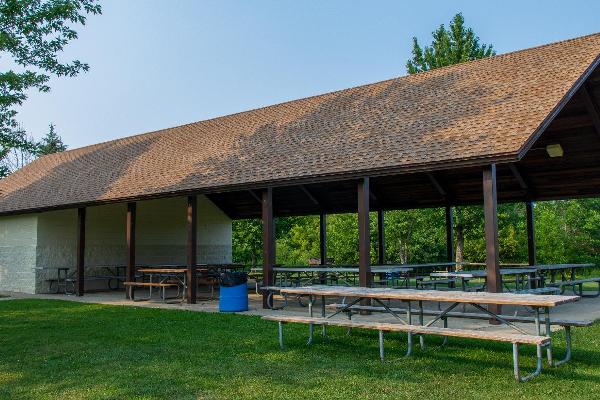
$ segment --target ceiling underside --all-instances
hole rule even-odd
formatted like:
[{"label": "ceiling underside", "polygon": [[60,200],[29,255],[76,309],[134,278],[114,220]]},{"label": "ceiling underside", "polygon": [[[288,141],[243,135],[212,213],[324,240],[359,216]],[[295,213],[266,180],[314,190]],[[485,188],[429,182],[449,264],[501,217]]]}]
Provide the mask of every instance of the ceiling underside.
[{"label": "ceiling underside", "polygon": [[[498,202],[563,199],[600,196],[600,116],[598,112],[600,103],[600,70],[596,69],[584,86],[565,106],[522,159],[517,164],[497,164]],[[454,205],[482,204],[483,200],[482,193],[482,170],[479,166],[459,169],[442,170],[429,173],[408,173],[400,175],[370,177],[371,197],[371,209],[405,209]],[[330,182],[309,183],[299,186],[274,187],[273,192],[274,212],[276,216],[304,215],[325,213],[357,212],[357,180],[346,180]],[[261,217],[260,190],[244,191],[216,193],[208,195],[213,202],[232,218],[244,218]],[[548,144],[560,144],[564,150],[564,156],[551,158],[545,149]],[[589,95],[587,101],[585,89]]]}]

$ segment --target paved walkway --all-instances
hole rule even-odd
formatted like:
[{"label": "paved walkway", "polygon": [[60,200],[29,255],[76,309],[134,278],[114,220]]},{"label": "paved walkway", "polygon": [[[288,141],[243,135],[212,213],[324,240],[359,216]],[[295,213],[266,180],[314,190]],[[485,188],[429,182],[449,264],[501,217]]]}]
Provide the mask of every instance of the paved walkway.
[{"label": "paved walkway", "polygon": [[[46,294],[0,293],[11,297],[0,297],[0,300],[23,298],[50,299],[89,303],[166,309],[185,310],[200,312],[218,312],[218,300],[198,300],[197,304],[163,303],[159,300],[134,302],[126,299],[123,291],[115,291],[113,292],[105,292],[89,293],[81,297],[59,294]],[[600,298],[582,298],[579,302],[559,306],[553,309],[551,315],[555,318],[590,320],[600,320]],[[295,301],[291,300],[285,310],[266,310],[262,308],[262,298],[251,291],[249,295],[249,310],[238,314],[263,316],[284,313],[290,315],[308,315],[307,308],[301,306]],[[499,330],[508,328],[491,325],[484,320],[450,319],[450,326],[456,328],[465,328],[487,330]],[[355,319],[362,318],[380,321],[393,320],[393,317],[377,313],[369,316],[356,316]],[[428,303],[425,308],[432,309],[437,309],[437,303]],[[513,309],[505,307],[503,313],[512,315]],[[526,310],[520,310],[518,315],[527,315]],[[523,324],[527,328],[532,328],[532,324]],[[320,305],[316,305],[315,311],[320,310]],[[425,317],[426,321],[433,317]],[[334,298],[327,301],[334,302]]]}]

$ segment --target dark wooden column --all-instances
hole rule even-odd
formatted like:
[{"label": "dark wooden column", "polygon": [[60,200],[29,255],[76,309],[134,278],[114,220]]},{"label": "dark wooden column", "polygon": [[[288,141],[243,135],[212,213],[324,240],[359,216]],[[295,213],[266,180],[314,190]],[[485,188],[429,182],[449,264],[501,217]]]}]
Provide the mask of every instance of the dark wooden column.
[{"label": "dark wooden column", "polygon": [[[531,266],[536,265],[537,259],[536,251],[535,230],[534,203],[530,200],[526,202],[526,216],[527,228],[528,250],[528,264]],[[535,278],[535,275],[532,274],[530,282],[530,286],[534,289],[538,287],[538,282]]]},{"label": "dark wooden column", "polygon": [[323,265],[327,264],[327,228],[326,230],[327,222],[327,216],[323,211],[320,214],[320,232],[319,230],[320,236],[320,256],[321,264]]},{"label": "dark wooden column", "polygon": [[385,241],[384,218],[384,213],[381,209],[377,211],[378,233],[378,264],[381,265],[385,264]]},{"label": "dark wooden column", "polygon": [[526,204],[527,233],[528,241],[528,261],[529,265],[536,265],[536,250],[535,229],[534,206],[532,201],[527,201]]},{"label": "dark wooden column", "polygon": [[[497,197],[496,168],[495,163],[483,169],[483,193],[484,207],[485,229],[486,253],[487,287],[488,292],[496,293],[497,292],[502,292],[502,285],[500,273],[499,258],[498,224],[497,207]],[[501,306],[494,306],[490,305],[490,311],[500,313]]]},{"label": "dark wooden column", "polygon": [[[135,281],[136,269],[136,263],[135,259],[136,247],[135,243],[136,235],[136,202],[127,203],[126,230],[127,261],[126,270],[126,281],[130,282]],[[134,297],[134,287],[130,287],[132,300]]]},{"label": "dark wooden column", "polygon": [[197,297],[197,218],[197,196],[188,196],[187,201],[187,277],[187,304],[195,304]]},{"label": "dark wooden column", "polygon": [[358,221],[359,243],[359,284],[363,287],[370,287],[372,278],[370,263],[370,246],[369,199],[369,178],[364,178],[358,182]]},{"label": "dark wooden column", "polygon": [[[453,223],[453,208],[450,206],[445,206],[445,216],[446,242],[447,262],[454,262],[455,260],[454,238]],[[454,267],[450,267],[450,271],[454,269]]]},{"label": "dark wooden column", "polygon": [[[262,214],[263,236],[263,286],[269,286],[273,284],[273,269],[275,261],[275,229],[273,207],[273,193],[272,188],[266,188],[262,194]],[[267,308],[267,293],[263,291],[263,308]]]},{"label": "dark wooden column", "polygon": [[77,291],[77,296],[83,296],[85,289],[85,269],[84,271],[85,263],[85,242],[86,208],[82,207],[83,208],[78,208],[77,227],[77,250],[76,261]]}]

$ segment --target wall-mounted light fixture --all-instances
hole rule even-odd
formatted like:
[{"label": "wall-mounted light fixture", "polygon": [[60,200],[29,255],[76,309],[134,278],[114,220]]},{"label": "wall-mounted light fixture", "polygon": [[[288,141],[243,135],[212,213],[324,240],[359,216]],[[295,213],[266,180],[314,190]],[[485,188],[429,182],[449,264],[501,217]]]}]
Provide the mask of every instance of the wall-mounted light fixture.
[{"label": "wall-mounted light fixture", "polygon": [[561,157],[564,155],[564,151],[561,145],[559,144],[551,144],[546,146],[546,150],[549,156],[553,158],[556,157]]}]

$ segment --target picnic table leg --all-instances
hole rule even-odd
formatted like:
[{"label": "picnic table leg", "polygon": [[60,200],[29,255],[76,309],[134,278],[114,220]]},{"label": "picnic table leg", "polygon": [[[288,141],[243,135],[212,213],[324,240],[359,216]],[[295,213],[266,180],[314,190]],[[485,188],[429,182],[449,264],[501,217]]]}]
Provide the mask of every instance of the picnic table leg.
[{"label": "picnic table leg", "polygon": [[[412,355],[413,347],[413,336],[411,332],[408,332],[407,348],[406,357],[408,357]],[[406,314],[407,320],[409,325],[412,325],[412,318],[411,301],[407,301],[407,316]]]},{"label": "picnic table leg", "polygon": [[383,363],[384,360],[384,332],[381,330],[379,330],[379,340],[380,354],[380,358]]},{"label": "picnic table leg", "polygon": [[567,362],[571,359],[572,353],[572,343],[570,326],[565,326],[564,329],[565,329],[566,351],[565,357],[561,360],[555,361],[553,362],[552,367],[557,367]]},{"label": "picnic table leg", "polygon": [[[424,324],[424,316],[423,303],[420,299],[418,303],[419,307],[419,323],[422,327]],[[421,333],[419,336],[420,347],[421,351],[425,351],[425,346],[424,337]]]},{"label": "picnic table leg", "polygon": [[[442,318],[443,322],[443,326],[444,328],[448,328],[448,321],[446,317]],[[443,339],[442,346],[447,346],[448,342],[448,336],[444,336]]]},{"label": "picnic table leg", "polygon": [[540,316],[540,312],[539,307],[534,307],[534,317],[536,332],[538,336],[541,336],[542,335],[541,331]]},{"label": "picnic table leg", "polygon": [[[551,337],[551,333],[550,314],[550,308],[546,306],[544,311],[545,317],[545,335],[549,337]],[[552,366],[553,364],[553,356],[552,343],[550,342],[547,346],[547,356],[549,365]]]},{"label": "picnic table leg", "polygon": [[278,336],[280,347],[283,351],[284,348],[283,333],[283,324],[280,320],[278,323]]},{"label": "picnic table leg", "polygon": [[513,353],[514,373],[515,379],[519,382],[524,382],[529,380],[540,374],[542,369],[542,352],[541,345],[536,345],[536,355],[537,357],[536,370],[530,374],[524,377],[521,376],[519,365],[519,343],[513,343]]},{"label": "picnic table leg", "polygon": [[[325,296],[321,296],[321,314],[322,318],[325,318],[326,313],[325,302]],[[326,325],[322,325],[322,335],[323,337],[327,337]]]}]

